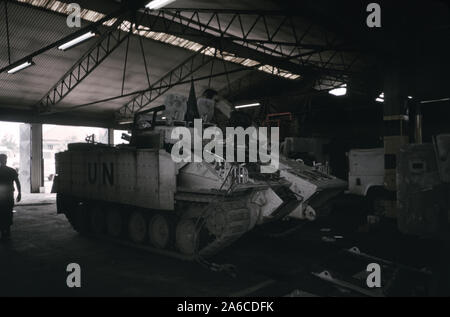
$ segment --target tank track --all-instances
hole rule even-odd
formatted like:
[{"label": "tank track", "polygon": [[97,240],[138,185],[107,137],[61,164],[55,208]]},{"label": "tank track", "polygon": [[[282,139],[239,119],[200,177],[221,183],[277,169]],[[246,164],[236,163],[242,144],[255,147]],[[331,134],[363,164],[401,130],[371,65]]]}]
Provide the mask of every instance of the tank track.
[{"label": "tank track", "polygon": [[[215,202],[203,203],[194,203],[190,201],[183,202],[191,205],[195,211],[189,216],[177,216],[172,212],[164,212],[168,215],[176,219],[176,224],[185,219],[190,219],[195,222],[196,234],[196,250],[191,254],[184,253],[177,249],[174,237],[171,238],[171,244],[169,248],[161,249],[151,246],[147,238],[145,243],[136,243],[130,240],[128,233],[124,232],[121,237],[113,237],[104,232],[96,232],[90,227],[94,209],[103,204],[103,207],[111,207],[111,205],[101,202],[84,201],[71,197],[69,202],[64,203],[64,212],[73,229],[81,234],[113,242],[130,247],[182,260],[193,261],[203,258],[210,258],[232,244],[249,231],[251,217],[250,210],[246,207],[246,203],[239,199],[220,201],[222,197],[216,197]],[[146,210],[148,218],[160,212]],[[122,215],[125,215],[128,208],[122,207]],[[170,235],[175,236],[175,229]],[[218,223],[217,219],[221,219]],[[148,228],[148,220],[146,225]]]},{"label": "tank track", "polygon": [[214,210],[206,216],[205,222],[208,222],[208,217],[213,217],[217,212],[225,214],[225,225],[222,229],[221,233],[211,242],[199,250],[198,254],[202,257],[210,257],[216,254],[236,241],[245,234],[249,230],[250,222],[250,212],[242,202],[236,201],[232,201],[219,204],[213,204]]}]

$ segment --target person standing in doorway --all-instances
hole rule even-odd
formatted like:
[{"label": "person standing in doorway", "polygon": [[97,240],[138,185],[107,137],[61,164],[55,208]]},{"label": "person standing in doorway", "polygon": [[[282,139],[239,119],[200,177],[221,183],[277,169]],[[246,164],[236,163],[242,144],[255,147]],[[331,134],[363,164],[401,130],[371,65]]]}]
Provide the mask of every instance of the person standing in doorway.
[{"label": "person standing in doorway", "polygon": [[10,228],[12,224],[13,220],[14,194],[14,184],[15,182],[18,191],[17,202],[21,202],[21,185],[19,180],[17,171],[7,166],[7,156],[4,154],[0,154],[0,222],[1,240],[6,241],[10,239]]}]

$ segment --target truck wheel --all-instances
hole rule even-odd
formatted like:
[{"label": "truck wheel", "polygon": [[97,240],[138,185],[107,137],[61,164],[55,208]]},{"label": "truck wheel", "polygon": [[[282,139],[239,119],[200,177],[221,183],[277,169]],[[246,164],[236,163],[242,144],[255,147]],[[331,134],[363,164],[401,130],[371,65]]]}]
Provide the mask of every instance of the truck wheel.
[{"label": "truck wheel", "polygon": [[197,249],[198,243],[198,234],[197,229],[195,223],[192,219],[183,219],[177,224],[176,231],[176,241],[175,241],[177,249],[183,254],[188,255],[194,255]]},{"label": "truck wheel", "polygon": [[130,239],[134,242],[140,244],[144,242],[146,238],[147,234],[147,222],[144,216],[141,212],[133,212],[130,217],[128,224],[128,230]]},{"label": "truck wheel", "polygon": [[380,216],[385,214],[385,209],[383,203],[387,198],[387,194],[385,189],[376,187],[377,188],[370,189],[368,193],[367,194],[367,207],[369,214],[372,214]]},{"label": "truck wheel", "polygon": [[149,231],[149,237],[151,244],[156,248],[161,249],[165,249],[169,246],[170,238],[172,231],[170,221],[166,216],[160,214],[156,214],[150,219],[149,224],[148,233]]},{"label": "truck wheel", "polygon": [[101,208],[100,206],[97,206],[93,207],[90,214],[91,220],[90,225],[91,223],[91,228],[93,233],[97,234],[101,234],[105,233],[106,229],[106,216],[104,212]]},{"label": "truck wheel", "polygon": [[107,233],[111,236],[115,238],[117,238],[122,234],[123,224],[123,218],[121,212],[118,210],[111,210],[107,212],[107,217],[106,215],[107,221]]}]

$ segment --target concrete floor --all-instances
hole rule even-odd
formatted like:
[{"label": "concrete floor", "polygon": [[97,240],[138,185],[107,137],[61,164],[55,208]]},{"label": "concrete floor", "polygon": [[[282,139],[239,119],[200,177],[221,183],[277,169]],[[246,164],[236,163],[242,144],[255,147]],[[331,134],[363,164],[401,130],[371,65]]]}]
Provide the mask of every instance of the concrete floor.
[{"label": "concrete floor", "polygon": [[50,204],[55,204],[56,202],[56,194],[45,193],[37,194],[33,194],[23,193],[22,195],[22,199],[20,203],[17,203],[17,206],[26,206],[35,205],[42,206]]},{"label": "concrete floor", "polygon": [[[0,245],[0,296],[213,296],[247,295],[256,296],[283,296],[295,290],[321,295],[346,295],[330,289],[328,284],[315,280],[310,273],[321,268],[320,263],[328,260],[328,265],[336,264],[329,257],[337,245],[324,245],[322,238],[324,234],[319,226],[310,230],[298,230],[297,234],[275,239],[259,232],[246,236],[213,260],[219,263],[231,263],[237,265],[237,278],[224,273],[213,272],[195,263],[184,262],[105,241],[97,240],[79,235],[69,225],[64,215],[57,215],[53,196],[46,197],[45,204],[35,204],[34,197],[24,200],[22,205],[16,206],[15,221],[12,232],[12,242]],[[66,285],[67,272],[66,268],[69,263],[78,263],[82,270],[82,287],[78,289],[69,289]],[[427,264],[426,255],[422,255],[414,259],[405,258],[408,264],[414,263],[420,267]],[[347,238],[342,246],[347,247],[355,245],[364,246],[363,239]],[[406,250],[400,243],[393,243],[390,251],[391,257],[397,257],[400,250]],[[367,241],[375,242],[377,238],[370,236]],[[386,243],[375,243],[385,248]],[[366,268],[362,263],[360,269]],[[370,242],[365,245],[369,248]]]},{"label": "concrete floor", "polygon": [[[226,275],[211,272],[194,263],[187,263],[114,244],[104,241],[99,241],[81,236],[70,227],[64,215],[56,215],[56,206],[53,204],[40,206],[16,206],[16,210],[11,243],[0,245],[0,296],[224,296],[257,282],[258,278],[248,279],[243,283]],[[69,263],[79,263],[82,271],[82,289],[69,289],[66,285],[66,268]]]}]

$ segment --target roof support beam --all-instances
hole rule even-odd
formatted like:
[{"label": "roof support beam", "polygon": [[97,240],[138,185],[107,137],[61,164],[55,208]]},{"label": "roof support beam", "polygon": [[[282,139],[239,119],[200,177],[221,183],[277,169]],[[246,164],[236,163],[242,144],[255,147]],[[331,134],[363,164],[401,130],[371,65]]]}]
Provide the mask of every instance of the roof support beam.
[{"label": "roof support beam", "polygon": [[183,81],[189,78],[197,71],[214,60],[215,58],[214,54],[209,55],[205,54],[206,47],[203,47],[183,62],[175,67],[169,72],[157,81],[147,90],[139,94],[117,111],[117,119],[129,118],[136,112],[143,109],[146,106],[158,98],[174,86]]},{"label": "roof support beam", "polygon": [[[285,15],[273,33],[268,30],[267,21],[268,17],[262,13],[258,13],[253,24],[250,29],[244,30],[240,21],[242,34],[238,36],[227,33],[234,20],[241,20],[242,12],[232,13],[233,17],[228,17],[228,23],[220,24],[220,13],[212,11],[207,23],[201,23],[198,11],[194,10],[189,18],[181,10],[146,11],[141,13],[142,25],[138,32],[145,36],[145,32],[159,32],[177,36],[204,45],[191,58],[176,67],[148,89],[119,109],[117,113],[118,118],[129,118],[135,112],[140,110],[155,100],[172,87],[174,81],[182,82],[197,70],[210,62],[204,55],[209,50],[213,50],[215,55],[219,51],[233,54],[238,57],[251,59],[261,63],[258,65],[269,65],[311,78],[317,73],[317,68],[314,64],[302,65],[292,62],[286,57],[301,58],[326,50],[325,45],[336,45],[336,38],[331,44],[328,40],[323,46],[311,47],[312,51],[308,52],[303,51],[301,55],[296,57],[293,54],[299,51],[297,47],[313,27],[309,27],[303,34],[297,34],[293,18]],[[286,26],[294,38],[288,45],[294,46],[294,49],[289,50],[289,54],[283,56],[282,43],[276,44],[274,50],[264,46],[274,40],[277,33]],[[259,40],[251,39],[252,32],[260,19],[265,26],[267,38],[255,46]],[[194,70],[190,63],[200,61],[198,68]],[[216,19],[218,27],[213,27],[210,23]],[[183,68],[187,68],[185,73],[182,77]],[[280,46],[280,52],[275,51]]]},{"label": "roof support beam", "polygon": [[[209,80],[210,82],[212,78],[226,76],[232,74],[254,70],[257,65],[251,68],[243,66],[230,70],[226,71],[216,72],[211,71],[209,75],[203,76],[191,77],[190,79],[186,79],[182,81],[178,81],[169,85],[155,86],[156,87],[151,86],[149,88],[125,94],[107,98],[83,104],[70,107],[66,109],[60,109],[44,114],[50,116],[54,114],[60,114],[64,113],[73,112],[79,109],[89,107],[98,104],[108,102],[126,97],[136,96],[136,95],[145,93],[145,92],[161,90],[163,88],[171,89],[177,86],[187,84],[194,82],[204,81]],[[122,119],[118,113],[116,113],[116,117]],[[213,65],[214,63],[214,59],[210,64]]]},{"label": "roof support beam", "polygon": [[[213,78],[225,76],[236,73],[254,70],[257,65],[250,68],[244,66],[236,68],[231,70],[220,72],[215,72],[211,71],[209,75],[203,76],[191,77],[190,79],[186,79],[182,81],[178,81],[169,85],[151,86],[150,84],[149,88],[125,94],[107,98],[79,105],[74,106],[67,108],[55,110],[44,115],[48,116],[52,116],[55,114],[61,114],[75,111],[84,108],[99,104],[108,102],[126,97],[136,96],[136,95],[145,93],[145,92],[161,90],[161,89],[166,88],[170,89],[176,86],[187,84],[194,82],[209,80],[209,82]],[[210,64],[213,66],[214,64],[214,59]],[[115,117],[119,117],[118,113]]]},{"label": "roof support beam", "polygon": [[123,18],[119,18],[106,32],[101,35],[96,44],[91,47],[48,92],[40,101],[37,105],[37,109],[40,113],[51,111],[51,108],[63,99],[84,79],[90,74],[117,48],[130,36],[131,32],[124,32],[120,27],[123,22]]},{"label": "roof support beam", "polygon": [[279,54],[275,54],[270,48],[263,49],[257,49],[244,39],[239,37],[231,37],[224,33],[228,25],[221,29],[223,33],[205,32],[209,30],[198,20],[195,24],[193,18],[187,21],[184,17],[179,18],[182,12],[177,11],[173,14],[168,14],[167,11],[148,11],[138,14],[142,16],[142,26],[146,29],[140,30],[142,33],[149,32],[159,32],[181,37],[187,40],[198,43],[205,46],[213,47],[217,49],[234,55],[238,57],[252,59],[264,65],[271,65],[298,75],[307,76],[311,71],[307,66],[303,66],[288,60],[283,56]]},{"label": "roof support beam", "polygon": [[64,125],[96,127],[114,127],[114,116],[107,114],[91,114],[75,112],[68,114],[63,113],[50,116],[37,116],[27,109],[7,108],[9,107],[0,104],[0,121],[5,121],[29,123],[53,124]]},{"label": "roof support beam", "polygon": [[[154,17],[146,26],[155,32],[162,32],[198,41],[202,37],[209,35],[219,38],[228,40],[248,48],[273,56],[289,58],[294,56],[303,65],[301,58],[313,54],[318,51],[337,50],[343,51],[352,50],[344,42],[337,40],[337,35],[316,23],[310,23],[305,20],[298,21],[297,16],[284,12],[244,11],[187,9],[164,9],[148,13]],[[313,42],[304,40],[310,34],[316,34]],[[243,21],[251,22],[247,26]],[[321,38],[317,38],[317,34],[321,34]]]}]

